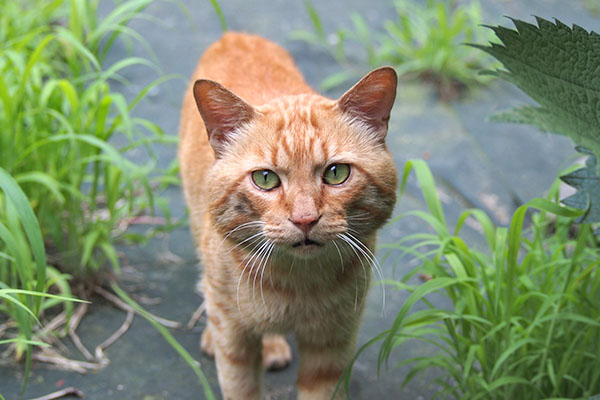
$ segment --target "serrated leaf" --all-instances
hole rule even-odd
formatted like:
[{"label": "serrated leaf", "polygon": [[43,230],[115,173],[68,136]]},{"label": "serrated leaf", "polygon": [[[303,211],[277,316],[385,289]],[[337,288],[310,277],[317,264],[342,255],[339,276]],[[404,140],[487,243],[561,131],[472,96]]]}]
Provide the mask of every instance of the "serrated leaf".
[{"label": "serrated leaf", "polygon": [[536,16],[537,26],[517,19],[512,20],[517,29],[511,29],[501,26],[491,27],[501,42],[487,46],[476,46],[490,54],[502,62],[505,69],[493,73],[516,85],[538,103],[540,107],[523,107],[495,117],[493,119],[534,125],[542,130],[561,134],[570,137],[576,144],[590,149],[596,156],[600,157],[600,65],[600,36],[594,32],[589,32],[576,25],[570,27],[557,20],[553,23]]},{"label": "serrated leaf", "polygon": [[[579,223],[589,223],[600,222],[600,175],[598,175],[597,160],[595,156],[590,153],[587,154],[591,154],[586,162],[586,167],[582,168],[560,177],[561,180],[578,190],[576,194],[566,198],[562,202],[566,205],[572,207],[586,210],[586,212],[575,221]],[[584,148],[579,150],[585,152]]]}]

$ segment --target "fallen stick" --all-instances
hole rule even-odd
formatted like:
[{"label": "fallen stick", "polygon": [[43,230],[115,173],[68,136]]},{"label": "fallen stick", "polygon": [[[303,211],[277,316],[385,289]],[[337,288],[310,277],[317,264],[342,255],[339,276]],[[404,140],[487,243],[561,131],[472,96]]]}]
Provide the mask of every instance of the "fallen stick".
[{"label": "fallen stick", "polygon": [[49,333],[57,331],[60,327],[66,323],[66,312],[62,311],[49,322],[40,328],[36,327],[36,338],[44,342],[58,347],[64,352],[68,351],[67,350],[66,346],[59,340],[58,335],[54,335]]},{"label": "fallen stick", "polygon": [[104,354],[104,350],[110,346],[124,334],[129,328],[133,320],[134,315],[134,311],[128,311],[127,315],[125,320],[118,330],[113,333],[110,337],[96,347],[95,352],[95,356],[99,363],[103,363],[105,359],[108,364],[108,358]]},{"label": "fallen stick", "polygon": [[38,339],[52,346],[54,346],[64,353],[68,353],[70,351],[69,350],[65,344],[60,340],[58,336],[50,335],[48,335],[44,337],[39,337]]},{"label": "fallen stick", "polygon": [[36,398],[29,400],[53,400],[61,398],[69,395],[73,395],[77,397],[83,398],[84,397],[84,393],[80,390],[72,387],[67,387],[67,388]]},{"label": "fallen stick", "polygon": [[32,356],[33,359],[39,361],[54,365],[58,369],[78,372],[82,374],[86,374],[90,370],[96,370],[100,369],[103,365],[96,363],[80,361],[68,359],[58,354],[54,354],[44,351],[45,352],[35,353]]},{"label": "fallen stick", "polygon": [[79,324],[84,315],[87,311],[88,306],[87,303],[83,303],[78,306],[76,310],[73,314],[69,323],[68,332],[69,336],[73,342],[76,347],[89,362],[95,359],[83,344],[80,339],[76,332]]},{"label": "fallen stick", "polygon": [[41,337],[47,336],[49,332],[53,332],[66,322],[66,313],[67,312],[63,311],[55,317],[48,323],[42,327],[38,334]]},{"label": "fallen stick", "polygon": [[187,327],[188,330],[192,330],[197,323],[199,319],[205,311],[206,309],[206,301],[203,301],[200,305],[195,311],[189,321],[186,327]]},{"label": "fallen stick", "polygon": [[[126,311],[131,311],[137,313],[137,311],[123,301],[117,296],[113,294],[98,286],[94,286],[93,289],[99,294],[116,305],[118,307]],[[168,320],[149,313],[153,319],[160,324],[166,327],[171,328],[178,328],[182,325],[179,322]]]}]

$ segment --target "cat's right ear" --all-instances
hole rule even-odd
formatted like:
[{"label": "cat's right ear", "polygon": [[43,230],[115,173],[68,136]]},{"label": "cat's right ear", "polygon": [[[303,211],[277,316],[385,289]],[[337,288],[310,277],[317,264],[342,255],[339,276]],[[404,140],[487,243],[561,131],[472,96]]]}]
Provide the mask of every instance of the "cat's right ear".
[{"label": "cat's right ear", "polygon": [[199,111],[204,121],[209,138],[209,142],[214,151],[217,158],[221,156],[227,145],[233,138],[241,126],[250,122],[255,114],[254,108],[220,84],[210,80],[202,79],[196,81],[193,88],[194,97]]}]

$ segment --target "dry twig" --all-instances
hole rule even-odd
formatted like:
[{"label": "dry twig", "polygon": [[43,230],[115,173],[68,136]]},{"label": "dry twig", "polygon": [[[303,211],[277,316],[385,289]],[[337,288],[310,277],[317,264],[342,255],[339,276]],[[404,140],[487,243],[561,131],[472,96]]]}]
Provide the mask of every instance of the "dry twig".
[{"label": "dry twig", "polygon": [[76,333],[76,330],[81,320],[86,312],[88,307],[87,303],[81,303],[76,310],[72,316],[70,321],[68,330],[69,332],[69,336],[77,348],[89,362],[95,359],[94,358],[81,341],[79,337]]},{"label": "dry twig", "polygon": [[197,323],[199,319],[204,313],[206,309],[206,301],[203,301],[200,305],[195,311],[189,321],[186,327],[187,327],[188,330],[192,330],[195,326]]},{"label": "dry twig", "polygon": [[[113,294],[98,286],[93,286],[94,291],[113,303],[114,304],[125,311],[131,311],[137,313],[137,311],[133,308],[120,299],[120,298]],[[168,320],[157,316],[150,313],[147,313],[154,319],[159,323],[164,326],[170,328],[178,328],[182,325],[179,322]]]},{"label": "dry twig", "polygon": [[101,363],[106,362],[107,365],[109,362],[108,358],[105,356],[103,351],[110,346],[124,334],[129,328],[133,320],[134,312],[128,310],[126,318],[124,322],[119,329],[103,342],[96,347],[95,351],[95,355],[96,359]]},{"label": "dry twig", "polygon": [[62,370],[78,372],[85,375],[89,370],[97,370],[104,366],[99,363],[81,361],[69,359],[61,355],[51,348],[43,348],[38,352],[33,354],[32,358],[35,360],[47,363],[52,365],[56,368]]},{"label": "dry twig", "polygon": [[84,397],[84,393],[80,390],[73,387],[67,387],[67,388],[36,398],[29,400],[53,400],[61,398],[66,396],[71,395],[82,398]]},{"label": "dry twig", "polygon": [[42,337],[40,338],[46,337],[49,333],[54,331],[64,324],[66,321],[66,313],[67,312],[63,311],[62,312],[52,319],[50,322],[43,326],[43,328],[38,332],[38,336]]},{"label": "dry twig", "polygon": [[49,323],[45,324],[41,329],[35,328],[37,329],[36,336],[38,339],[51,345],[57,346],[64,352],[68,351],[66,347],[63,343],[57,336],[49,334],[58,329],[66,323],[66,313],[67,312],[63,311],[52,319]]}]

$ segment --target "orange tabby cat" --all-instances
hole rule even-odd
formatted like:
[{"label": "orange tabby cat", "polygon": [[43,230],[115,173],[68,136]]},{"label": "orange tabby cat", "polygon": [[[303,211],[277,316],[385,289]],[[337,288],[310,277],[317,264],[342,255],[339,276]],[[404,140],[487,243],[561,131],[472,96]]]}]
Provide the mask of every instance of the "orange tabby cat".
[{"label": "orange tabby cat", "polygon": [[369,285],[376,231],[390,216],[394,207],[397,173],[385,141],[390,111],[395,99],[397,80],[393,68],[385,67],[372,71],[337,101],[317,95],[305,82],[289,54],[279,46],[260,37],[237,33],[227,33],[205,52],[193,76],[193,82],[185,97],[181,118],[181,142],[179,152],[185,197],[190,210],[191,229],[204,265],[202,288],[207,304],[208,323],[201,340],[202,350],[216,358],[220,386],[225,399],[259,399],[261,394],[263,364],[268,368],[282,368],[291,361],[291,351],[282,334],[295,333],[300,359],[297,383],[298,399],[329,399],[343,370],[353,355],[365,296]]}]

